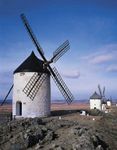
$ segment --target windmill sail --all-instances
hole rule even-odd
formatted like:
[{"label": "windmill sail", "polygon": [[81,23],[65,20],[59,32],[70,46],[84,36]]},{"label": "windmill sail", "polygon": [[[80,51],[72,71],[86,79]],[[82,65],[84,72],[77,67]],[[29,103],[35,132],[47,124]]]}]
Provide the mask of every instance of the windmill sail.
[{"label": "windmill sail", "polygon": [[53,56],[51,60],[53,62],[55,62],[63,55],[70,49],[69,41],[67,41],[69,40],[65,41],[62,45],[57,48],[58,49],[53,52]]},{"label": "windmill sail", "polygon": [[23,15],[25,14],[21,14],[21,18],[24,24],[24,25],[26,28],[28,32],[30,37],[31,37],[31,39],[35,45],[37,49],[38,49],[41,56],[43,57],[44,53],[43,50],[38,42],[36,37],[33,32],[25,16]]},{"label": "windmill sail", "polygon": [[39,89],[43,83],[43,82],[45,79],[47,75],[45,74],[43,74],[39,73],[41,74],[35,73],[34,74],[29,81],[25,87],[24,87],[23,91],[32,101],[34,99]]},{"label": "windmill sail", "polygon": [[105,97],[105,87],[104,85],[103,92],[103,97]]},{"label": "windmill sail", "polygon": [[69,105],[73,100],[74,99],[72,94],[65,83],[60,75],[55,67],[53,69],[54,75],[52,72],[52,77],[60,91],[66,100]]},{"label": "windmill sail", "polygon": [[99,91],[101,98],[102,96],[102,92],[99,84],[98,87]]}]

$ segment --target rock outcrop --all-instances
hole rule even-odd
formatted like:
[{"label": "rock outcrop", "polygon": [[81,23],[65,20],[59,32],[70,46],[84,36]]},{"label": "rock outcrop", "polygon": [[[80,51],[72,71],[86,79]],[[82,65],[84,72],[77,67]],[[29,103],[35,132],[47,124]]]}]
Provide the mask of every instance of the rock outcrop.
[{"label": "rock outcrop", "polygon": [[9,121],[7,125],[1,125],[0,128],[0,150],[25,150],[27,149],[32,150],[36,150],[40,149],[45,150],[108,150],[109,148],[108,144],[104,141],[103,136],[101,136],[93,129],[91,127],[85,126],[80,125],[78,121],[70,121],[62,119],[60,119],[57,117],[50,117],[48,118],[40,118],[16,120],[10,122]]}]

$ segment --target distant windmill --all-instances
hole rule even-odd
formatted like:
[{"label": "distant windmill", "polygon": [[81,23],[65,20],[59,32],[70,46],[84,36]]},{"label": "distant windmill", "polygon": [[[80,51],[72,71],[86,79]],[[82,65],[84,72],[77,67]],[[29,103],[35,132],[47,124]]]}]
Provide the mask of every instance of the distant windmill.
[{"label": "distant windmill", "polygon": [[[53,68],[49,65],[54,62],[55,62],[70,48],[69,41],[65,41],[62,45],[57,48],[53,54],[53,57],[48,61],[44,55],[44,53],[35,36],[24,14],[23,15],[22,13],[21,18],[28,33],[43,60],[44,61],[39,60],[33,53],[22,63],[20,67],[17,68],[14,72],[14,84],[13,109],[13,116],[17,116],[30,117],[35,116],[33,117],[49,115],[50,113],[50,77],[51,75],[53,79],[62,94],[66,100],[68,104],[70,104],[74,98],[72,94],[68,88],[63,80],[55,67]],[[30,69],[33,74],[29,72],[27,72],[27,68],[26,67],[30,64],[31,69]],[[31,68],[32,65],[33,63],[34,67],[32,67]],[[31,99],[31,101],[28,100]],[[39,66],[40,68],[37,67]],[[22,72],[23,74],[20,73]],[[25,82],[28,81],[27,83]],[[7,95],[8,96],[9,92]],[[5,102],[6,98],[4,101]]]}]

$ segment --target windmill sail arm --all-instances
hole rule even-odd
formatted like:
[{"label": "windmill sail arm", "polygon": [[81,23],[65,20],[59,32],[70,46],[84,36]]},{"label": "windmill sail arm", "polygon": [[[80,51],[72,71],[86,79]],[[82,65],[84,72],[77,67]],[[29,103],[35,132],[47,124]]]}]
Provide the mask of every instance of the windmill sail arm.
[{"label": "windmill sail arm", "polygon": [[99,84],[98,87],[99,91],[101,98],[102,96],[102,92]]},{"label": "windmill sail arm", "polygon": [[105,86],[103,89],[103,97],[105,97]]},{"label": "windmill sail arm", "polygon": [[73,100],[74,98],[72,94],[68,88],[60,75],[55,67],[52,69],[52,67],[50,71],[52,76],[52,77],[55,83],[59,89],[62,95],[63,95],[69,105]]},{"label": "windmill sail arm", "polygon": [[44,60],[45,61],[46,61],[46,57],[45,59],[43,50],[38,42],[36,37],[33,32],[25,16],[23,15],[25,14],[21,14],[21,18],[24,24],[25,28],[26,28],[29,35],[37,49],[41,56]]},{"label": "windmill sail arm", "polygon": [[1,102],[1,106],[4,104],[7,99],[7,97],[8,97],[10,93],[13,88],[14,85],[12,85],[4,99],[2,103]]},{"label": "windmill sail arm", "polygon": [[51,62],[55,62],[63,55],[70,49],[69,41],[68,40],[66,41],[53,52],[53,57],[51,58]]}]

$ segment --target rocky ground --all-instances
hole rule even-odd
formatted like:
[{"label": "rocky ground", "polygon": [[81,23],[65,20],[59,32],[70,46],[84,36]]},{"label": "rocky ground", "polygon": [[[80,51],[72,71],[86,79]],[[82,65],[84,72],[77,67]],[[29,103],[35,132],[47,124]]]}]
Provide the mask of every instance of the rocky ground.
[{"label": "rocky ground", "polygon": [[[97,149],[100,147],[105,148],[106,143],[101,139],[100,138],[96,132],[91,129],[87,127],[80,126],[78,122],[69,121],[56,118],[50,118],[40,119],[36,118],[34,119],[27,119],[19,121],[12,122],[7,125],[9,126],[5,126],[1,128],[1,135],[2,135],[0,139],[1,143],[1,149],[5,150],[10,149],[39,149],[39,148],[44,150],[55,149],[59,150],[66,149],[84,149],[89,150],[97,148]],[[101,143],[99,142],[102,141]]]},{"label": "rocky ground", "polygon": [[[95,117],[96,120],[93,120],[92,116],[87,117],[85,116],[80,116],[79,113],[75,112],[76,113],[67,114],[67,113],[62,116],[53,116],[46,118],[38,118],[30,119],[32,118],[27,119],[17,120],[11,121],[6,124],[1,124],[0,129],[0,150],[37,150],[39,149],[44,150],[107,150],[111,149],[116,150],[117,146],[116,148],[117,132],[116,127],[111,128],[113,123],[113,125],[117,123],[117,119],[112,119],[113,117],[112,115],[104,116],[97,118]],[[111,127],[109,128],[108,120],[112,121],[111,122]],[[109,138],[111,138],[111,142],[109,142]]]},{"label": "rocky ground", "polygon": [[54,113],[53,112],[53,116],[46,118],[38,118],[30,119],[32,118],[27,119],[17,120],[11,121],[6,124],[1,124],[0,129],[0,150],[38,150],[38,149],[43,150],[116,150],[117,142],[116,144],[117,138],[117,121],[116,117],[117,113],[115,110],[113,113],[107,115],[99,116],[80,116],[78,112],[74,112],[64,113],[58,116]]}]

